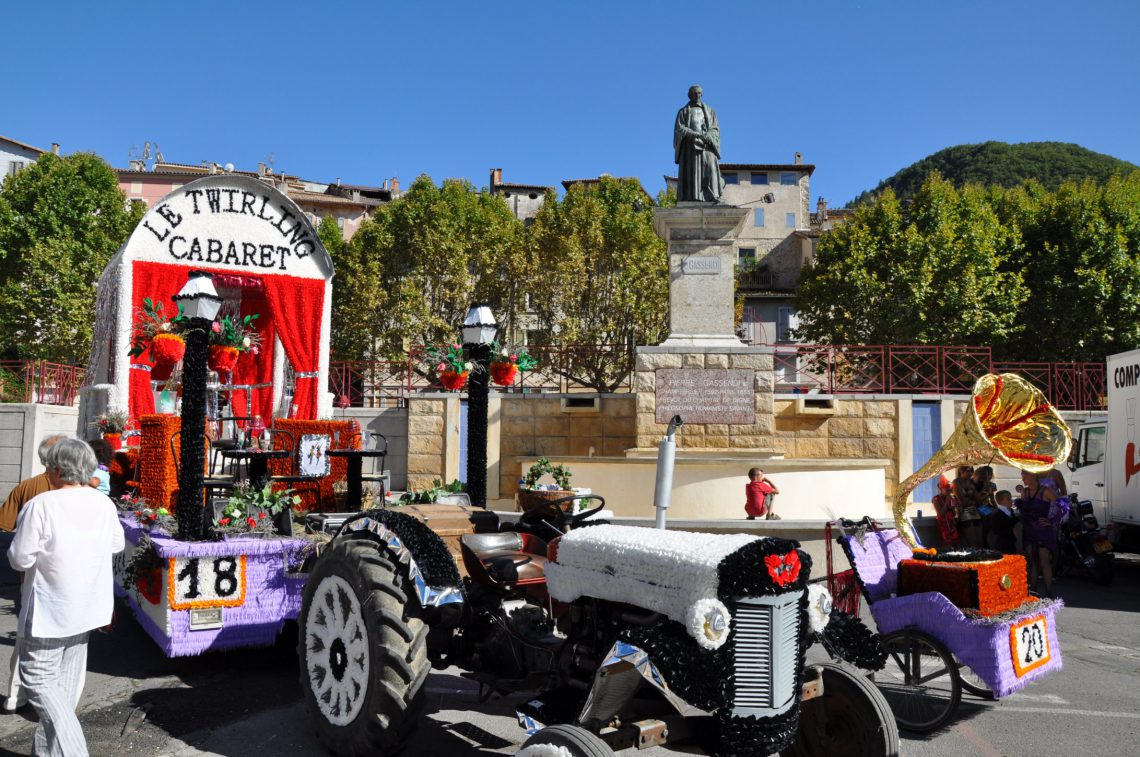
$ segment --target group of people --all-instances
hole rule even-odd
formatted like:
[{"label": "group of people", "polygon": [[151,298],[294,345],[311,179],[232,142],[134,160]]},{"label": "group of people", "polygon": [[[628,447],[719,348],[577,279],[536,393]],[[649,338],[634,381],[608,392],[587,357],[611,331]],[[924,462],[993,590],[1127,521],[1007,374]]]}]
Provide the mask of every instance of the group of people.
[{"label": "group of people", "polygon": [[23,573],[20,595],[17,634],[10,671],[11,677],[5,709],[13,712],[24,700],[35,709],[39,720],[34,739],[35,755],[83,757],[89,753],[76,712],[85,680],[88,638],[91,631],[111,624],[113,612],[112,556],[124,548],[124,533],[115,508],[107,494],[107,466],[112,452],[101,439],[95,446],[78,439],[53,436],[42,441],[37,452],[46,472],[18,483],[0,509],[0,530],[15,531],[7,557],[13,569]]},{"label": "group of people", "polygon": [[1058,551],[1057,528],[1065,513],[1059,505],[1061,498],[1068,494],[1063,476],[1055,470],[1039,475],[1023,470],[1017,498],[1008,490],[998,490],[993,481],[994,473],[991,466],[959,466],[952,482],[944,476],[939,479],[939,492],[933,499],[940,536],[944,547],[990,548],[1006,554],[1018,554],[1018,525],[1022,548],[1027,560],[1030,588],[1036,590],[1039,573],[1043,580],[1045,596],[1053,597],[1052,565]]}]

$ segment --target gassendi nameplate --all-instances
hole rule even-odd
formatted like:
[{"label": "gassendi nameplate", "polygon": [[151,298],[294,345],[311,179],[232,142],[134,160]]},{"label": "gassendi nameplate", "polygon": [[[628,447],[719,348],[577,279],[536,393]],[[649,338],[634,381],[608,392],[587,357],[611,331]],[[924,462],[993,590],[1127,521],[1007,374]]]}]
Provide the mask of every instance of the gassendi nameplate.
[{"label": "gassendi nameplate", "polygon": [[656,410],[655,419],[657,423],[668,423],[674,414],[679,414],[686,424],[751,424],[755,422],[754,371],[749,369],[695,369],[660,369],[655,372]]},{"label": "gassendi nameplate", "polygon": [[719,274],[721,271],[721,258],[714,256],[690,256],[683,259],[682,264],[682,274]]}]

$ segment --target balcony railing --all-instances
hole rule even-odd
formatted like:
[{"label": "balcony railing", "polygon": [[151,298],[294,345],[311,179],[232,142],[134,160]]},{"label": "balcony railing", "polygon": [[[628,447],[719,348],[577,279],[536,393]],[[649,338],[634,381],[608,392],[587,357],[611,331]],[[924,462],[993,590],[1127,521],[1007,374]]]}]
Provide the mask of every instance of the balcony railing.
[{"label": "balcony railing", "polygon": [[70,406],[76,404],[86,375],[86,368],[38,360],[21,361],[0,361],[0,402],[31,403]]}]

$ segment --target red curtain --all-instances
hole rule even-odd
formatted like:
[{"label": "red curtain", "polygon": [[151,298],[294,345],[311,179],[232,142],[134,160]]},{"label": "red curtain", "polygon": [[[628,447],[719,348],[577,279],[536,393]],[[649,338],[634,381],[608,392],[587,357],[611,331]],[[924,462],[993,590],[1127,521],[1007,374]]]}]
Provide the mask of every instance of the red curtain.
[{"label": "red curtain", "polygon": [[[168,315],[172,315],[178,311],[171,300],[172,296],[178,293],[187,280],[190,267],[138,261],[132,264],[133,280],[131,297],[132,319],[133,326],[133,311],[140,309],[145,298],[150,297],[157,307],[160,303]],[[129,393],[129,415],[135,419],[144,414],[151,414],[155,411],[151,380],[149,349],[142,354],[131,358]]]},{"label": "red curtain", "polygon": [[[271,384],[273,379],[273,359],[275,331],[275,322],[270,313],[270,309],[260,280],[247,278],[251,282],[242,286],[242,294],[240,316],[257,315],[261,316],[249,324],[260,334],[261,346],[257,356],[248,351],[241,353],[234,370],[231,383],[251,385]],[[259,414],[268,426],[273,416],[273,393],[272,386],[250,390],[251,398],[247,398],[245,390],[234,391],[231,396],[233,415],[252,417]]]},{"label": "red curtain", "polygon": [[[272,383],[274,336],[279,337],[297,376],[294,401],[298,406],[297,418],[316,419],[319,384],[316,375],[319,363],[321,323],[325,281],[277,275],[264,275],[257,277],[237,277],[230,271],[163,263],[135,261],[133,266],[132,309],[140,308],[144,298],[149,297],[172,313],[172,298],[186,282],[190,270],[205,270],[222,278],[227,284],[243,286],[241,315],[260,313],[261,317],[252,323],[262,335],[262,347],[258,356],[243,353],[235,369],[233,383]],[[155,412],[150,381],[149,354],[131,358],[129,408],[132,417]],[[271,387],[253,391],[251,414],[260,414],[267,423],[273,414],[272,391]],[[247,408],[244,392],[234,392],[234,415],[244,415]]]},{"label": "red curtain", "polygon": [[298,406],[294,417],[301,419],[316,419],[320,384],[317,373],[319,365],[321,324],[325,284],[323,280],[304,279],[275,275],[263,275],[262,280],[278,336],[296,375],[293,403]]}]

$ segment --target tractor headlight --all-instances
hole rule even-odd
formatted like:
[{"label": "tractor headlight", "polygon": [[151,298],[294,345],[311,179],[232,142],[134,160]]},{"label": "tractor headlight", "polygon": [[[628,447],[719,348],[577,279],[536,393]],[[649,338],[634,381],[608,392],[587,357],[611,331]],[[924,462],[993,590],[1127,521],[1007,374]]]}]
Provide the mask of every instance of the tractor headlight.
[{"label": "tractor headlight", "polygon": [[821,584],[813,583],[808,586],[807,614],[810,626],[815,633],[821,634],[827,625],[833,606],[833,602],[828,590]]}]

